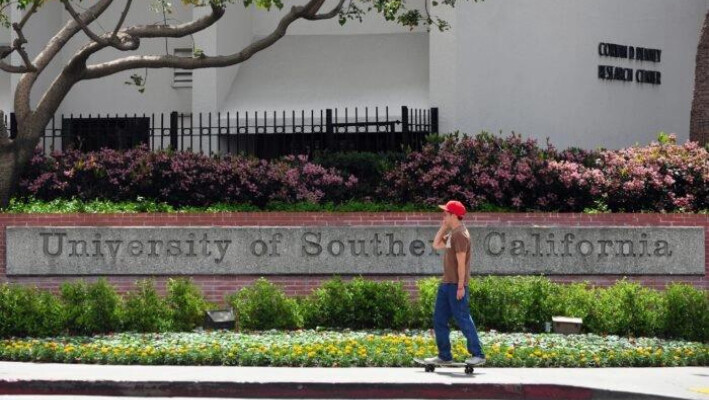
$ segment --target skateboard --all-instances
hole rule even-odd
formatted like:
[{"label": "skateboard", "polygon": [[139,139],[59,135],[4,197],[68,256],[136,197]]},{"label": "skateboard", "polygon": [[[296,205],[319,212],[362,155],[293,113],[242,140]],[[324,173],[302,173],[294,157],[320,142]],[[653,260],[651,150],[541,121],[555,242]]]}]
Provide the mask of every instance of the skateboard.
[{"label": "skateboard", "polygon": [[426,372],[434,372],[437,367],[465,367],[465,373],[468,375],[472,375],[474,372],[474,365],[463,362],[455,362],[443,364],[429,363],[423,360],[418,358],[414,358],[414,362],[420,365],[423,365]]}]

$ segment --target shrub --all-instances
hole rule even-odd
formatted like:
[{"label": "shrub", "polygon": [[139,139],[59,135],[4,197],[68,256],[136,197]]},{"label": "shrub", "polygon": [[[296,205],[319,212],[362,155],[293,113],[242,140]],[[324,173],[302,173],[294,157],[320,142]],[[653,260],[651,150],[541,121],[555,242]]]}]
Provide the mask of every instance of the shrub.
[{"label": "shrub", "polygon": [[207,304],[199,288],[188,278],[171,279],[167,282],[167,294],[166,301],[172,316],[172,329],[179,331],[188,331],[193,329],[204,321],[204,316],[207,309]]},{"label": "shrub", "polygon": [[355,278],[348,282],[344,282],[340,277],[328,281],[320,288],[316,290],[304,300],[303,313],[306,327],[311,328],[319,327],[361,329],[369,328],[390,329],[397,329],[408,327],[411,322],[411,302],[401,283],[372,281],[359,277]]},{"label": "shrub", "polygon": [[590,331],[598,333],[639,336],[652,336],[662,331],[661,317],[664,313],[664,302],[661,294],[656,291],[646,288],[637,283],[631,282],[623,279],[607,289],[597,290],[597,305],[591,314],[587,325]]},{"label": "shrub", "polygon": [[709,339],[709,293],[685,284],[672,284],[665,290],[666,310],[663,321],[664,330],[668,337],[682,338],[706,343]]},{"label": "shrub", "polygon": [[64,304],[66,317],[66,323],[70,332],[75,334],[86,335],[111,332],[119,330],[121,326],[121,299],[112,286],[104,278],[89,286],[83,281],[61,284],[61,299]]},{"label": "shrub", "polygon": [[172,329],[170,314],[170,310],[165,300],[158,295],[153,280],[147,279],[136,282],[137,290],[128,293],[125,299],[125,328],[130,331],[147,332],[161,332],[168,331]]},{"label": "shrub", "polygon": [[51,293],[18,285],[1,284],[0,289],[0,337],[15,336],[19,337],[26,336],[40,337],[56,335],[62,332],[64,328],[63,308],[61,303]]},{"label": "shrub", "polygon": [[433,315],[438,288],[441,282],[440,278],[433,277],[419,280],[417,282],[418,297],[414,306],[414,325],[421,328],[433,328]]},{"label": "shrub", "polygon": [[323,327],[344,328],[349,327],[352,323],[355,306],[352,293],[348,288],[345,282],[339,277],[327,281],[304,300],[303,314],[305,327],[310,328]]},{"label": "shrub", "polygon": [[250,287],[243,288],[238,292],[227,297],[227,301],[234,308],[237,318],[237,328],[245,330],[292,329],[302,328],[302,319],[299,313],[297,302],[293,299],[287,298],[281,289],[264,278],[260,278]]},{"label": "shrub", "polygon": [[344,176],[338,171],[314,164],[305,156],[292,156],[279,160],[269,161],[240,156],[211,157],[191,152],[151,152],[147,146],[141,146],[127,151],[103,150],[85,153],[75,150],[52,154],[48,157],[37,151],[20,183],[20,196],[47,200],[59,198],[89,200],[99,199],[117,201],[134,200],[138,198],[145,198],[175,206],[203,206],[222,202],[248,204],[262,206],[271,201],[293,202],[304,201],[319,203],[326,199],[337,201],[349,198],[347,191],[357,184],[355,176]]},{"label": "shrub", "polygon": [[333,168],[339,171],[346,175],[352,175],[358,178],[358,183],[351,189],[352,197],[357,199],[368,200],[375,198],[377,188],[380,184],[385,172],[389,170],[398,162],[402,161],[405,157],[405,153],[384,153],[362,152],[351,151],[353,152],[340,152],[334,153],[328,152],[317,154],[313,157],[313,162],[327,168]]},{"label": "shrub", "polygon": [[495,277],[489,276],[484,278],[471,280],[469,286],[471,313],[478,329],[495,329],[501,331],[521,331],[525,330],[526,312],[529,305],[529,300],[521,283],[522,277]]},{"label": "shrub", "polygon": [[527,330],[538,332],[544,331],[545,323],[551,321],[554,313],[554,307],[558,300],[561,292],[560,285],[551,282],[548,278],[537,276],[535,277],[527,277],[520,281],[527,305],[524,324]]},{"label": "shrub", "polygon": [[379,192],[381,199],[433,205],[450,198],[457,198],[477,210],[485,204],[518,210],[580,211],[600,206],[611,211],[697,211],[709,208],[709,152],[693,141],[678,146],[674,135],[661,135],[659,140],[647,146],[591,152],[573,148],[558,152],[549,142],[544,148],[532,140],[522,140],[518,134],[503,138],[483,133],[473,137],[452,135],[436,143],[429,143],[419,152],[411,152],[407,158],[385,174]]},{"label": "shrub", "polygon": [[553,315],[581,318],[583,321],[583,330],[590,331],[589,327],[593,324],[591,315],[596,307],[596,292],[592,289],[586,281],[581,283],[575,283],[559,285],[559,295],[555,302],[551,304],[552,313]]},{"label": "shrub", "polygon": [[410,324],[411,311],[410,300],[401,283],[384,281],[380,282],[368,280],[358,276],[350,282],[348,286],[352,294],[352,300],[355,305],[351,328],[356,329],[379,328],[400,329]]}]

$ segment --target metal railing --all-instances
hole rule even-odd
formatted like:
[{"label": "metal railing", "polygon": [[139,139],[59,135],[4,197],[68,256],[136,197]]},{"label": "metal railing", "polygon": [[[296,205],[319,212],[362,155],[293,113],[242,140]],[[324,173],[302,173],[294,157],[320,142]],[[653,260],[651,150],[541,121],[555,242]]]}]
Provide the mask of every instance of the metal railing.
[{"label": "metal railing", "polygon": [[[119,149],[129,148],[139,144],[147,144],[152,151],[171,149],[214,154],[244,153],[263,158],[272,158],[290,154],[311,154],[317,151],[370,151],[374,152],[397,151],[404,149],[419,150],[423,144],[426,135],[438,132],[438,108],[412,109],[402,105],[399,115],[392,115],[388,107],[382,109],[378,108],[331,109],[304,111],[209,113],[188,114],[175,112],[168,113],[121,115],[61,115],[53,118],[48,125],[40,145],[45,152],[78,149],[85,151],[97,150],[104,147]],[[13,113],[8,121],[12,137],[16,133],[17,125]]]}]

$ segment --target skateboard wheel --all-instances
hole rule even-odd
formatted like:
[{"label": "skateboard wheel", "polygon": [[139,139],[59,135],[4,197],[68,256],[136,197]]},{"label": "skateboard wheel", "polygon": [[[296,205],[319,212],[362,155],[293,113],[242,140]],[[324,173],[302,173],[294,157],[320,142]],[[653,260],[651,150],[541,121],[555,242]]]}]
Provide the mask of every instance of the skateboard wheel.
[{"label": "skateboard wheel", "polygon": [[468,375],[472,375],[474,371],[474,367],[472,366],[466,366],[465,369],[465,373]]},{"label": "skateboard wheel", "polygon": [[435,366],[431,365],[426,365],[425,367],[425,371],[428,372],[434,372],[435,370]]}]

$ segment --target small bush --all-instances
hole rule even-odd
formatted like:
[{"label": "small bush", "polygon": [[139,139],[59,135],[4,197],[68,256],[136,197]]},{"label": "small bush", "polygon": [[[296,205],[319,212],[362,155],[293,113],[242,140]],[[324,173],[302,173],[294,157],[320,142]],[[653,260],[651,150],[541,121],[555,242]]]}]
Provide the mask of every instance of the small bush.
[{"label": "small bush", "polygon": [[593,288],[592,289],[586,281],[581,283],[575,283],[559,285],[559,294],[557,299],[551,306],[553,316],[563,316],[580,318],[584,321],[582,326],[586,331],[590,331],[589,326],[593,325],[592,317],[590,317],[595,309],[596,293]]},{"label": "small bush", "polygon": [[305,327],[310,328],[322,327],[343,328],[347,328],[352,324],[355,306],[352,292],[348,290],[347,284],[339,277],[336,277],[326,282],[304,300],[303,314]]},{"label": "small bush", "polygon": [[606,289],[597,289],[597,306],[592,312],[588,322],[588,329],[593,332],[622,335],[643,336],[654,336],[662,331],[661,317],[664,313],[664,304],[662,296],[659,292],[646,288],[637,283],[631,282],[624,279]]},{"label": "small bush", "polygon": [[554,306],[558,301],[561,292],[560,285],[551,282],[548,278],[538,276],[536,277],[527,277],[519,282],[523,287],[523,292],[526,299],[527,306],[524,324],[527,330],[538,332],[544,331],[545,323],[552,320]]},{"label": "small bush", "polygon": [[373,281],[358,277],[350,282],[348,286],[352,294],[352,300],[355,306],[351,328],[356,329],[380,328],[400,329],[410,324],[411,311],[409,295],[403,290],[401,283]]},{"label": "small bush", "polygon": [[65,306],[66,322],[68,328],[71,333],[83,335],[89,335],[97,333],[105,333],[119,330],[121,326],[121,299],[112,286],[103,278],[97,282],[88,286],[84,281],[61,284],[61,299]]},{"label": "small bush", "polygon": [[17,336],[17,337],[28,336],[39,337],[57,335],[64,330],[64,313],[62,305],[51,293],[18,285],[2,284],[0,288],[0,337]]},{"label": "small bush", "polygon": [[158,295],[153,280],[147,279],[136,282],[137,290],[128,293],[125,299],[125,328],[130,331],[145,332],[162,332],[172,330],[172,323],[169,309],[166,301]]},{"label": "small bush", "polygon": [[190,331],[203,322],[207,304],[200,290],[190,279],[183,278],[177,279],[169,279],[167,286],[167,296],[166,300],[172,316],[172,329],[179,331]]},{"label": "small bush", "polygon": [[489,277],[471,280],[469,284],[471,313],[479,329],[494,329],[506,332],[521,331],[525,329],[526,314],[529,304],[529,300],[521,283],[523,278],[517,277]]},{"label": "small bush", "polygon": [[672,337],[698,341],[705,343],[709,341],[709,293],[685,284],[672,284],[665,290],[666,310],[662,323],[667,336]]},{"label": "small bush", "polygon": [[389,282],[379,282],[357,277],[347,283],[338,277],[327,282],[320,288],[314,291],[304,302],[304,311],[305,326],[310,328],[319,327],[361,329],[369,328],[390,329],[398,329],[410,326],[411,314],[411,302],[401,283]]},{"label": "small bush", "polygon": [[418,297],[414,306],[414,325],[421,328],[433,328],[433,312],[434,312],[437,293],[441,280],[442,279],[433,277],[420,280],[417,281]]},{"label": "small bush", "polygon": [[238,293],[228,296],[227,300],[236,312],[238,329],[249,330],[290,329],[296,329],[302,327],[302,319],[299,313],[297,302],[293,299],[287,297],[281,289],[264,278],[259,278],[252,286],[241,289]]}]

